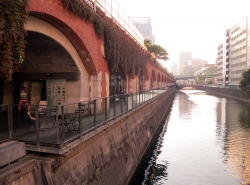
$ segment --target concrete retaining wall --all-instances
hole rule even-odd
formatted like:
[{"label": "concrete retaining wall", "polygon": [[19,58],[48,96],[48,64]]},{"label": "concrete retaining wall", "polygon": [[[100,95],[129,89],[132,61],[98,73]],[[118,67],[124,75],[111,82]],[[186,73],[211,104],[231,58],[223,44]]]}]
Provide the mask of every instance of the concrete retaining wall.
[{"label": "concrete retaining wall", "polygon": [[234,89],[220,88],[216,87],[202,86],[202,90],[212,93],[217,94],[219,95],[228,97],[241,100],[243,101],[250,102],[250,92]]},{"label": "concrete retaining wall", "polygon": [[70,150],[69,154],[63,155],[49,155],[45,157],[37,155],[29,155],[16,163],[0,170],[0,184],[19,185],[23,184],[36,185],[64,185],[123,185],[128,183],[132,175],[159,125],[171,106],[175,93],[175,89],[174,88],[169,91],[124,115],[113,121],[108,128],[98,133],[81,144]]}]

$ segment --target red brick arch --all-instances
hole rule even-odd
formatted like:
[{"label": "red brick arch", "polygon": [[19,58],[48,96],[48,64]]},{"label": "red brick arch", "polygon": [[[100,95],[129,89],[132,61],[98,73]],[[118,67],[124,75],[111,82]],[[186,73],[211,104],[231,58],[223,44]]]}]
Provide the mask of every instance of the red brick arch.
[{"label": "red brick arch", "polygon": [[70,41],[76,50],[82,61],[89,75],[95,75],[104,68],[107,69],[107,66],[99,65],[96,63],[102,61],[103,64],[105,64],[104,59],[101,54],[100,50],[103,40],[96,37],[93,25],[82,20],[63,9],[60,0],[48,0],[44,1],[36,0],[30,0],[28,6],[28,10],[30,13],[30,15],[37,17],[51,24],[63,33]]}]

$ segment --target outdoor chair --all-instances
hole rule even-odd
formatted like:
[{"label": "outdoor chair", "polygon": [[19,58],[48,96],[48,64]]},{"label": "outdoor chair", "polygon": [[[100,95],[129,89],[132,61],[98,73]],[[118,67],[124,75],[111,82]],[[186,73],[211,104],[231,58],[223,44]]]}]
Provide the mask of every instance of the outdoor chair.
[{"label": "outdoor chair", "polygon": [[[91,104],[95,103],[92,101],[87,101],[89,102],[83,103],[81,105],[81,109],[82,117],[87,115],[91,114]],[[79,109],[75,109],[75,113],[79,113]]]},{"label": "outdoor chair", "polygon": [[[69,133],[70,131],[70,126],[69,128],[70,124],[70,123],[66,121],[65,116],[64,119],[64,126],[62,123],[62,118],[63,120],[62,115],[58,115],[58,124],[59,132],[62,133],[63,129],[63,125],[65,129],[66,127]],[[56,115],[54,115],[55,123],[56,126]]]},{"label": "outdoor chair", "polygon": [[32,133],[35,132],[35,120],[29,120],[24,117],[21,117],[22,124],[26,130],[25,131],[25,135],[28,131],[28,133]]}]

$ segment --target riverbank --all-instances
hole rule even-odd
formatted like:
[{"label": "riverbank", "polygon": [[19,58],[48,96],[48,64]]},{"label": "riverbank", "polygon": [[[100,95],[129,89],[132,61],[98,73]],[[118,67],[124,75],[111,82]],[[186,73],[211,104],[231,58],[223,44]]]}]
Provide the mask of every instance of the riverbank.
[{"label": "riverbank", "polygon": [[136,174],[134,181],[130,185],[168,184],[169,185],[180,185],[184,184],[189,185],[193,184],[212,185],[235,185],[250,184],[250,154],[249,156],[250,147],[249,143],[250,137],[250,104],[230,98],[223,97],[219,95],[213,95],[209,92],[194,90],[184,90],[176,93],[171,110],[165,122],[164,126],[155,143],[150,149],[153,150],[148,155],[144,161],[145,162],[138,167],[138,171],[143,175],[140,176]]},{"label": "riverbank", "polygon": [[227,97],[237,99],[242,101],[249,102],[250,104],[250,93],[249,91],[245,91],[234,89],[220,88],[216,87],[202,86],[201,90],[211,93]]},{"label": "riverbank", "polygon": [[109,122],[105,129],[99,128],[88,134],[93,135],[84,141],[80,144],[70,148],[69,152],[63,155],[47,154],[36,153],[30,154],[5,167],[0,170],[0,184],[19,185],[25,184],[34,185],[59,185],[63,184],[68,185],[76,184],[89,185],[111,185],[109,184],[123,185],[128,183],[149,144],[155,134],[158,127],[170,109],[176,92],[175,88],[172,88],[167,91],[153,98],[141,105],[113,120]]}]

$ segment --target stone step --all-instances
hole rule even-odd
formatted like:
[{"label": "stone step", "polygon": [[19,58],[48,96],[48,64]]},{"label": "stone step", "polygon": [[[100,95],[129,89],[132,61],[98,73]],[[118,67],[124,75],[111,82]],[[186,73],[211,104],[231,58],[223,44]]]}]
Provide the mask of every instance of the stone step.
[{"label": "stone step", "polygon": [[0,167],[1,167],[14,161],[26,155],[26,149],[25,144],[24,142],[14,141],[6,141],[8,142],[1,143],[0,146]]}]

